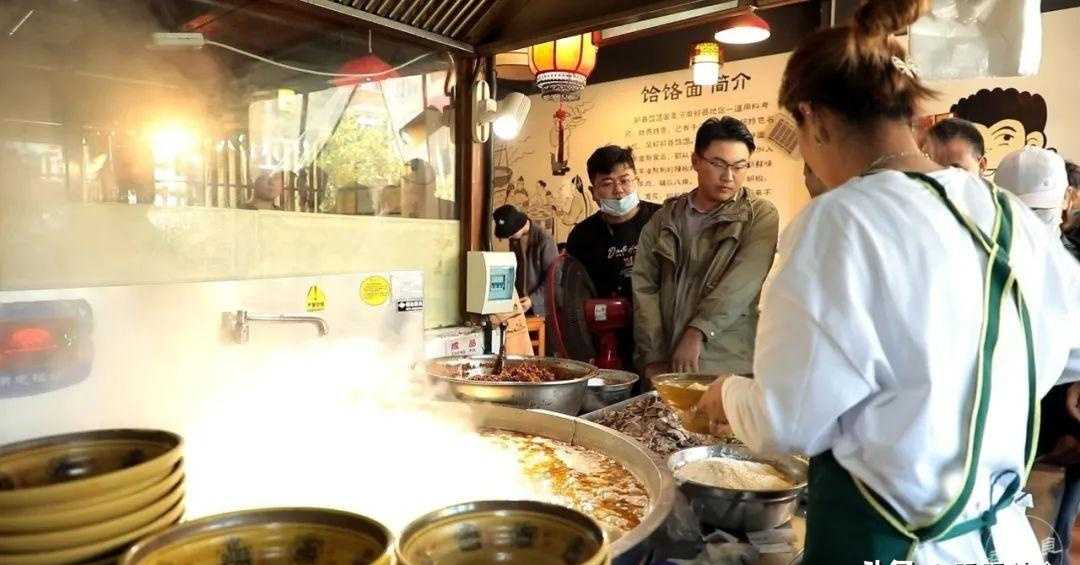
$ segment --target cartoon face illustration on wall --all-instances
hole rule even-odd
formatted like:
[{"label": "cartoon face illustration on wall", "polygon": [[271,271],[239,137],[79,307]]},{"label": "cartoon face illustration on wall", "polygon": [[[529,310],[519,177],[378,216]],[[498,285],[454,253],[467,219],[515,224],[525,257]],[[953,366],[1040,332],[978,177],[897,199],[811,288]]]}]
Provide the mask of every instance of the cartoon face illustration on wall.
[{"label": "cartoon face illustration on wall", "polygon": [[992,90],[983,89],[970,96],[961,99],[950,108],[953,115],[974,123],[983,136],[986,150],[987,166],[983,176],[992,178],[1001,160],[1007,155],[1028,145],[1046,148],[1047,142],[1045,131],[1048,115],[1047,104],[1040,94],[1019,91],[1013,88],[1006,89],[996,88]]}]

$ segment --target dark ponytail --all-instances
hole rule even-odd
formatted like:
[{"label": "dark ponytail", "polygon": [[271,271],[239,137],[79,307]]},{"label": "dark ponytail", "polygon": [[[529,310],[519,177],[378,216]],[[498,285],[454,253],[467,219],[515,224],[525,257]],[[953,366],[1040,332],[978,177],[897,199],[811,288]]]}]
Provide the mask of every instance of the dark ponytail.
[{"label": "dark ponytail", "polygon": [[804,103],[828,108],[855,124],[869,126],[882,119],[912,120],[922,100],[933,97],[934,93],[916,77],[909,74],[893,60],[905,61],[906,53],[893,36],[915,22],[928,8],[929,0],[868,0],[857,10],[851,24],[822,31],[809,36],[793,54],[786,67],[779,95],[780,104],[801,122],[802,118],[797,105]]}]

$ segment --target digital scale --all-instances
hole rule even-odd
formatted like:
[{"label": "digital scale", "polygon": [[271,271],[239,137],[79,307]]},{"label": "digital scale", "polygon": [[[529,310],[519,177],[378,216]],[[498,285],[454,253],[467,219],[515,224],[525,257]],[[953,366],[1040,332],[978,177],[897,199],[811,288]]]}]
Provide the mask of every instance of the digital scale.
[{"label": "digital scale", "polygon": [[480,314],[495,314],[512,312],[514,308],[514,295],[517,267],[516,256],[510,252],[468,252],[467,257],[467,291],[466,310],[471,313]]}]

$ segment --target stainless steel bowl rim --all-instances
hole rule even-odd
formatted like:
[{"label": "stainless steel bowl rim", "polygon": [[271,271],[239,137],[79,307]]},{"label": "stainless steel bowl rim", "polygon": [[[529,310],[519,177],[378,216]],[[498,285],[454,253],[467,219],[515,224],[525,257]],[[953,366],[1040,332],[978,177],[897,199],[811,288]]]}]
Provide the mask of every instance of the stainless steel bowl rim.
[{"label": "stainless steel bowl rim", "polygon": [[[667,460],[668,468],[674,477],[677,469],[693,461],[715,458],[726,458],[753,461],[778,466],[795,466],[806,469],[807,465],[803,460],[793,456],[770,457],[757,455],[745,447],[724,444],[709,446],[689,448],[678,451],[670,455]],[[780,502],[798,497],[807,486],[805,469],[801,477],[792,477],[790,471],[777,467],[788,478],[797,481],[793,488],[780,490],[759,491],[731,489],[675,478],[675,482],[681,487],[691,487],[715,498],[726,498],[750,500],[764,500]]]},{"label": "stainless steel bowl rim", "polygon": [[381,536],[384,549],[379,558],[392,555],[395,547],[393,535],[384,525],[373,519],[361,515],[334,509],[307,507],[277,507],[271,508],[245,510],[209,516],[173,526],[151,536],[144,538],[130,548],[124,555],[119,565],[132,565],[156,551],[170,546],[189,537],[200,537],[204,534],[218,532],[226,533],[229,529],[286,522],[289,523],[331,526],[354,530],[361,529],[376,536]]},{"label": "stainless steel bowl rim", "polygon": [[591,379],[602,379],[602,383],[599,385],[588,384],[590,391],[599,392],[599,391],[612,392],[626,390],[632,387],[641,378],[637,375],[627,371],[617,371],[602,369],[598,369],[596,374],[591,377]]},{"label": "stainless steel bowl rim", "polygon": [[481,363],[485,361],[495,362],[497,355],[476,355],[474,356],[454,356],[437,358],[425,361],[422,365],[427,375],[433,378],[458,384],[478,385],[504,387],[519,387],[524,388],[543,387],[582,383],[596,376],[598,371],[595,366],[579,361],[557,358],[510,355],[505,356],[507,361],[513,361],[528,362],[539,365],[557,366],[585,371],[586,375],[574,379],[560,380],[541,383],[501,382],[464,379],[435,373],[433,368],[439,365],[449,366],[453,364],[465,364],[471,362]]}]

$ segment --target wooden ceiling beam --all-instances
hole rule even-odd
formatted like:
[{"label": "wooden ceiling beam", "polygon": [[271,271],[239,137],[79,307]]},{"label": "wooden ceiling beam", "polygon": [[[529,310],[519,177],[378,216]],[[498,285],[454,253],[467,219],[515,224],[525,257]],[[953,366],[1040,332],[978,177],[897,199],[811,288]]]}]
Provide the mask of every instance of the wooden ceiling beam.
[{"label": "wooden ceiling beam", "polygon": [[275,2],[288,4],[325,15],[329,13],[340,19],[384,31],[394,36],[406,38],[426,46],[437,49],[446,50],[459,55],[473,55],[477,52],[474,47],[467,43],[417,27],[383,17],[329,0],[270,0]]},{"label": "wooden ceiling beam", "polygon": [[512,16],[501,21],[499,26],[493,26],[494,33],[480,39],[477,52],[491,54],[509,51],[534,44],[570,36],[719,4],[723,0],[653,0],[646,2],[638,0],[594,0],[587,2],[531,2],[518,0],[513,3],[517,7]]}]

